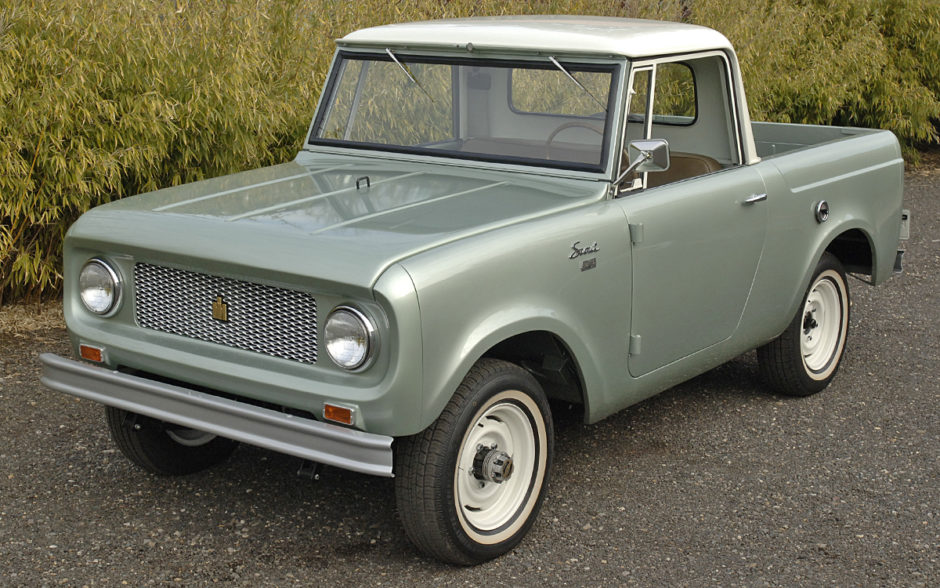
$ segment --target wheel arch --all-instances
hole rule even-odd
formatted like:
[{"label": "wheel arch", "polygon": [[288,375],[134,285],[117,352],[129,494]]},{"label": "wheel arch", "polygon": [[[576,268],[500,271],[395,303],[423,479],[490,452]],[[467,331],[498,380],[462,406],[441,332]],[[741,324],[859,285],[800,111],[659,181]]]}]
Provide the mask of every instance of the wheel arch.
[{"label": "wheel arch", "polygon": [[814,241],[805,251],[806,258],[794,269],[793,277],[796,287],[789,289],[784,303],[786,312],[777,316],[787,317],[787,323],[780,322],[778,331],[769,334],[767,341],[780,335],[786,327],[790,318],[796,313],[809,286],[815,270],[824,254],[829,253],[837,258],[847,273],[866,275],[870,277],[870,283],[875,283],[874,275],[879,271],[876,245],[871,236],[871,231],[858,223],[845,223],[823,234],[816,235]]},{"label": "wheel arch", "polygon": [[521,366],[532,374],[540,384],[548,397],[583,405],[585,414],[589,414],[590,397],[588,392],[600,376],[594,364],[589,347],[567,324],[542,317],[533,317],[500,326],[480,335],[481,324],[473,343],[466,344],[453,364],[454,368],[438,373],[439,383],[425,390],[426,407],[421,420],[429,424],[437,418],[475,363],[486,357],[505,360]]},{"label": "wheel arch", "polygon": [[803,276],[800,286],[791,302],[791,311],[795,312],[798,305],[810,283],[816,268],[825,253],[830,253],[838,259],[847,273],[861,274],[871,276],[877,271],[877,252],[869,230],[865,227],[854,224],[845,224],[826,234],[824,238],[820,239],[811,257],[803,270]]},{"label": "wheel arch", "polygon": [[[861,228],[850,228],[841,232],[827,244],[824,250],[838,258],[847,273],[854,273],[872,276],[875,270],[875,247],[869,234]],[[817,256],[816,263],[823,256],[821,251]]]},{"label": "wheel arch", "polygon": [[482,356],[505,360],[519,365],[531,373],[538,381],[549,398],[580,404],[585,404],[585,389],[582,371],[574,355],[561,337],[549,331],[540,330],[521,333],[508,338],[490,347]]}]

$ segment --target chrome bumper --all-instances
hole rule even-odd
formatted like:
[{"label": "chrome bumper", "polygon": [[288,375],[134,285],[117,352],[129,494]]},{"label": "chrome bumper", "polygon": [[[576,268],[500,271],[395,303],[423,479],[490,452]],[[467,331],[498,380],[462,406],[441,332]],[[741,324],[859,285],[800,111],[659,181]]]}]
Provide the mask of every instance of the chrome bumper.
[{"label": "chrome bumper", "polygon": [[41,354],[40,359],[44,367],[41,382],[51,389],[157,419],[219,435],[234,440],[328,465],[377,476],[393,477],[392,437],[348,429],[160,382],[118,372],[63,358],[53,354]]}]

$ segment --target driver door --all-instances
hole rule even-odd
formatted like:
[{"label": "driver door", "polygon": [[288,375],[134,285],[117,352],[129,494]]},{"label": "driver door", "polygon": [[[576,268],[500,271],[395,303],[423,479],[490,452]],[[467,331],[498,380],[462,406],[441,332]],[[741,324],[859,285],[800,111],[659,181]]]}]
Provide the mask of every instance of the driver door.
[{"label": "driver door", "polygon": [[[633,110],[628,118],[626,137],[634,139],[667,139],[672,160],[668,171],[647,173],[633,180],[630,189],[617,199],[629,223],[632,246],[632,290],[629,374],[639,377],[707,350],[732,336],[742,316],[761,257],[767,223],[766,188],[758,167],[742,165],[732,104],[733,97],[727,59],[714,53],[664,60],[634,68],[630,94]],[[688,162],[708,162],[701,170]]]}]

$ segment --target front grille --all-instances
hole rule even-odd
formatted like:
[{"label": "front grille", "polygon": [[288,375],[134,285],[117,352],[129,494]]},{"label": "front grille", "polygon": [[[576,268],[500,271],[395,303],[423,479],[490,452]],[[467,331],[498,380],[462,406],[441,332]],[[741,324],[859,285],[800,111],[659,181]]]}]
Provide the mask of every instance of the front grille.
[{"label": "front grille", "polygon": [[141,327],[308,364],[315,363],[317,358],[317,323],[316,300],[306,293],[249,282],[142,263],[136,263],[135,269],[136,320]]}]

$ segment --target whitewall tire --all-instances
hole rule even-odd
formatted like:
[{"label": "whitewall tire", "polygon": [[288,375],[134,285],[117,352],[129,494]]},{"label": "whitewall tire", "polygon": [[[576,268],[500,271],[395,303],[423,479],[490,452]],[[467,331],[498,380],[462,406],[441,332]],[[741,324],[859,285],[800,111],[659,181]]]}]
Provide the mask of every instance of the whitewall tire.
[{"label": "whitewall tire", "polygon": [[842,360],[847,339],[850,313],[849,291],[844,270],[838,259],[826,252],[819,262],[804,298],[789,326],[777,339],[758,349],[758,357],[763,378],[777,391],[788,395],[805,396],[813,394],[827,387],[835,375]]},{"label": "whitewall tire", "polygon": [[546,491],[552,459],[553,431],[549,407],[544,393],[536,380],[520,366],[500,360],[482,359],[473,367],[437,421],[419,435],[396,441],[396,496],[399,513],[408,536],[419,549],[432,556],[450,563],[468,565],[494,558],[510,550],[521,541],[535,520]]}]

